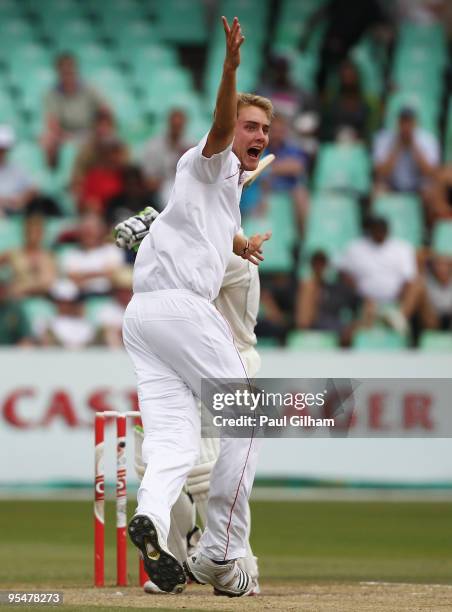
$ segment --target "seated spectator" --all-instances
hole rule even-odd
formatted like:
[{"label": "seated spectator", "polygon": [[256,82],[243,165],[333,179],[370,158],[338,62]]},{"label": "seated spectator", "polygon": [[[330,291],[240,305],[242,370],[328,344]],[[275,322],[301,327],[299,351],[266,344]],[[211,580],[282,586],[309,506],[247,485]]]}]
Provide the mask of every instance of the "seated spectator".
[{"label": "seated spectator", "polygon": [[123,168],[122,179],[123,188],[120,193],[107,201],[105,216],[108,224],[113,227],[118,223],[144,209],[146,206],[153,205],[153,199],[147,188],[141,169],[137,166],[133,165],[128,165]]},{"label": "seated spectator", "polygon": [[180,158],[192,145],[188,140],[185,133],[187,118],[183,110],[173,109],[168,116],[167,129],[165,133],[150,140],[145,147],[141,155],[140,162],[147,184],[148,189],[155,201],[159,210],[163,210],[167,203],[174,181],[177,163]]},{"label": "seated spectator", "polygon": [[407,331],[407,322],[419,307],[422,287],[419,283],[415,249],[408,242],[390,237],[386,220],[379,218],[373,218],[367,221],[367,232],[365,236],[352,241],[338,262],[339,269],[344,275],[346,281],[364,301],[362,325],[371,327],[378,318],[382,319],[399,331],[403,332]]},{"label": "seated spectator", "polygon": [[261,297],[259,314],[255,332],[258,338],[276,338],[280,344],[284,344],[287,333],[291,329],[294,309],[294,299],[295,295],[294,286],[292,279],[288,274],[282,273],[266,274],[261,276]]},{"label": "seated spectator", "polygon": [[429,221],[432,226],[437,220],[446,219],[452,219],[452,164],[450,163],[443,166],[438,172],[435,180],[432,185],[430,196],[427,201],[428,208],[427,209]]},{"label": "seated spectator", "polygon": [[311,275],[307,278],[300,281],[298,288],[298,293],[296,309],[296,328],[326,331],[334,331],[340,339],[342,346],[350,346],[354,325],[348,321],[344,321],[344,315],[349,315],[356,312],[359,302],[355,292],[338,280],[328,280],[328,269],[329,261],[327,255],[322,251],[315,251],[311,257]]},{"label": "seated spectator", "polygon": [[76,285],[68,279],[59,279],[50,290],[50,295],[56,307],[56,314],[47,321],[42,323],[38,332],[38,341],[41,346],[57,346],[69,349],[80,349],[95,344],[96,340],[96,328],[89,320],[84,317],[84,306],[81,293]]},{"label": "seated spectator", "polygon": [[[111,112],[106,109],[102,109],[96,113],[93,126],[86,138],[81,144],[74,163],[71,180],[71,188],[76,199],[80,191],[82,182],[88,171],[97,164],[97,161],[103,152],[104,145],[112,142],[116,142],[120,140],[118,135],[115,121]],[[127,153],[127,146],[123,144],[124,149]]]},{"label": "seated spectator", "polygon": [[377,189],[394,191],[423,193],[433,178],[439,164],[439,148],[438,143],[434,136],[418,127],[415,110],[409,108],[405,108],[400,111],[396,130],[384,130],[376,137],[374,149],[374,160],[376,175]]},{"label": "seated spectator", "polygon": [[124,313],[127,306],[132,296],[132,267],[124,267],[117,271],[112,277],[113,293],[114,302],[103,307],[98,314],[97,321],[99,326],[100,338],[102,343],[112,348],[116,348],[123,347],[122,334],[122,328]]},{"label": "seated spectator", "polygon": [[443,256],[435,255],[431,265],[431,269],[426,278],[426,289],[429,312],[433,313],[434,322],[432,327],[439,329],[452,331],[452,259]]},{"label": "seated spectator", "polygon": [[277,115],[273,119],[270,130],[269,146],[266,152],[275,154],[276,158],[269,168],[269,172],[265,180],[271,191],[278,192],[288,192],[294,200],[295,214],[301,230],[304,226],[304,222],[308,211],[308,194],[305,185],[306,181],[305,166],[306,158],[301,148],[290,139],[288,121],[282,115]]},{"label": "seated spectator", "polygon": [[12,148],[15,142],[15,136],[14,131],[9,125],[0,125],[0,217],[4,214],[19,213],[23,212],[32,199],[35,193],[32,183],[26,171],[8,160],[8,155]]},{"label": "seated spectator", "polygon": [[106,243],[107,230],[106,225],[101,217],[93,213],[87,213],[82,217],[79,227],[79,247],[64,254],[61,261],[61,273],[69,278],[77,286],[84,296],[101,295],[108,294],[111,290],[112,284],[111,280],[114,273],[124,264],[124,253],[112,243]]},{"label": "seated spectator", "polygon": [[287,58],[280,56],[271,56],[265,71],[264,77],[265,79],[259,89],[258,93],[271,99],[276,113],[283,115],[289,120],[293,120],[299,113],[303,113],[314,108],[314,100],[312,95],[295,85],[290,74],[290,64]]},{"label": "seated spectator", "polygon": [[30,325],[20,302],[18,302],[11,298],[8,280],[4,277],[0,277],[0,345],[13,345],[28,346],[32,344],[32,335]]},{"label": "seated spectator", "polygon": [[42,138],[42,145],[47,157],[49,165],[53,167],[58,163],[58,155],[60,146],[69,139],[79,139],[85,136],[92,127],[96,113],[100,110],[108,109],[108,104],[92,87],[84,83],[79,74],[76,59],[72,54],[66,52],[59,55],[56,59],[57,83],[48,93],[45,99],[44,111],[46,126],[45,132]]},{"label": "seated spectator", "polygon": [[338,90],[332,94],[328,95],[322,109],[321,132],[322,139],[330,141],[335,140],[345,129],[350,130],[354,138],[360,140],[367,140],[374,131],[378,118],[376,101],[364,96],[362,91],[359,73],[355,65],[351,60],[347,59],[340,66]]},{"label": "seated spectator", "polygon": [[127,152],[122,143],[118,140],[113,140],[104,143],[98,150],[98,156],[96,162],[90,167],[81,181],[78,199],[78,206],[81,213],[89,211],[104,215],[106,210],[107,204],[110,199],[120,194],[123,188],[123,171],[127,161]]},{"label": "seated spectator", "polygon": [[23,247],[0,254],[0,265],[8,264],[12,272],[10,292],[11,297],[18,298],[37,296],[45,296],[56,277],[56,268],[53,254],[42,246],[44,230],[44,220],[42,216],[30,215],[26,219],[24,225],[24,242]]}]

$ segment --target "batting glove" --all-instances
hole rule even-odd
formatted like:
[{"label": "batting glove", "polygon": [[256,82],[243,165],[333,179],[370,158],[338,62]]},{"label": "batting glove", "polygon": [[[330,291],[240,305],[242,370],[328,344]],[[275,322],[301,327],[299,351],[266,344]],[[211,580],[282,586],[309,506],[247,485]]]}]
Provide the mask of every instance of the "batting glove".
[{"label": "batting glove", "polygon": [[132,216],[116,225],[114,229],[114,236],[116,244],[119,248],[126,248],[130,250],[137,248],[143,239],[147,234],[152,223],[157,217],[159,213],[153,208],[149,206],[136,215]]}]

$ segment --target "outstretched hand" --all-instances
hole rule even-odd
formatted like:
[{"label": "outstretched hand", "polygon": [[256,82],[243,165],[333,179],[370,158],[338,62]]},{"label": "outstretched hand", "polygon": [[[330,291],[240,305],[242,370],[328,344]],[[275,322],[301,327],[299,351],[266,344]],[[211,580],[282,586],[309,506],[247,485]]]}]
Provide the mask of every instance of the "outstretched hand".
[{"label": "outstretched hand", "polygon": [[256,234],[250,237],[248,243],[248,248],[246,252],[241,257],[248,260],[252,263],[259,266],[259,262],[264,260],[262,248],[263,243],[271,238],[272,233],[273,232],[269,231],[263,234]]},{"label": "outstretched hand", "polygon": [[222,20],[225,33],[226,44],[225,65],[228,69],[236,70],[240,64],[240,47],[245,39],[242,33],[240,24],[237,17],[234,18],[230,27],[227,20],[223,15]]}]

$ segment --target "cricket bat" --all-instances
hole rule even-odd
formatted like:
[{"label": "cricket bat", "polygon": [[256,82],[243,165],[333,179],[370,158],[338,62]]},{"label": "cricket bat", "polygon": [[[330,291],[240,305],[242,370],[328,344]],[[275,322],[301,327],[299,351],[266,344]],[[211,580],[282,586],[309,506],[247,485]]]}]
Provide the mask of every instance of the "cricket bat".
[{"label": "cricket bat", "polygon": [[259,161],[258,166],[255,170],[249,173],[243,184],[244,189],[250,186],[275,159],[275,154],[267,154]]}]

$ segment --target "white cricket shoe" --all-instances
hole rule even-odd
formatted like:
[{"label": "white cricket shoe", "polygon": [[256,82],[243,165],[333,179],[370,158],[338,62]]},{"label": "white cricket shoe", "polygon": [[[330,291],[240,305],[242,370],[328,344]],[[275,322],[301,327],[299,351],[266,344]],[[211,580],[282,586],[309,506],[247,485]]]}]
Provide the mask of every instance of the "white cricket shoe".
[{"label": "white cricket shoe", "polygon": [[191,579],[200,584],[211,584],[214,588],[214,595],[222,595],[230,597],[238,597],[247,595],[253,586],[251,576],[240,568],[236,560],[232,560],[225,564],[217,564],[202,553],[198,553],[187,558],[183,565],[186,573]]}]

